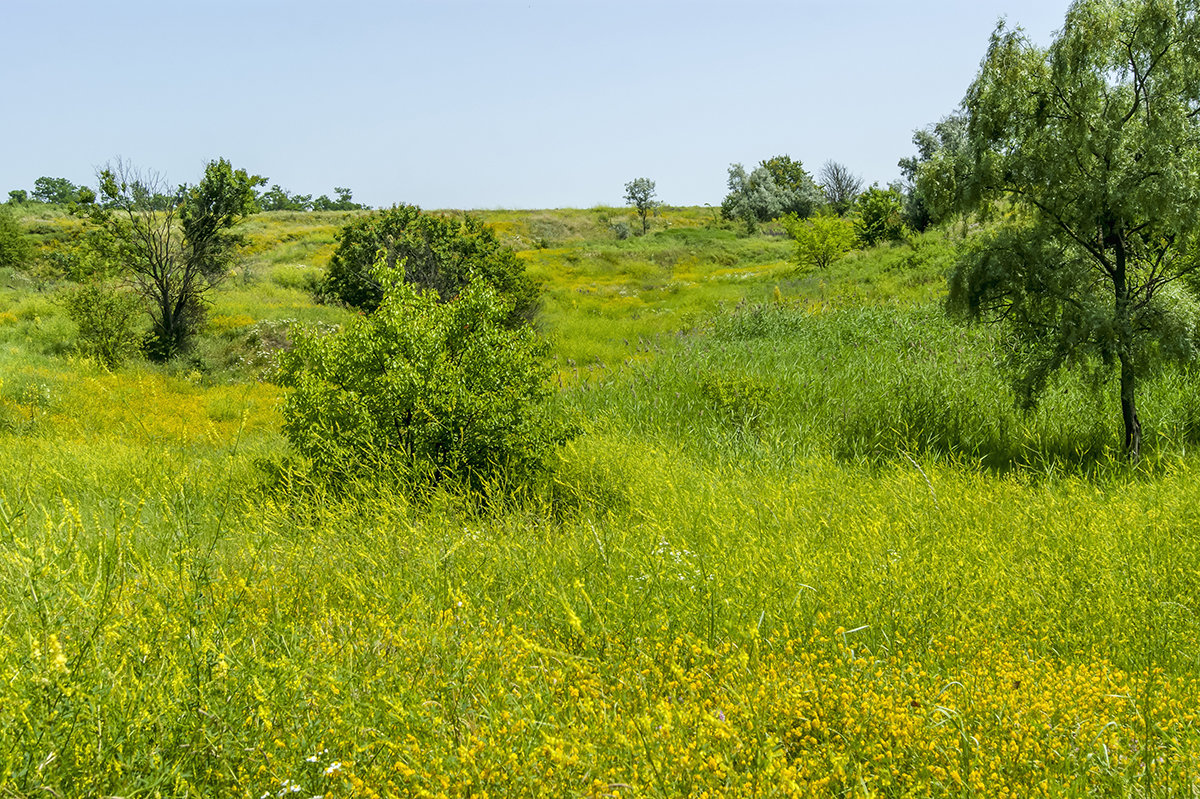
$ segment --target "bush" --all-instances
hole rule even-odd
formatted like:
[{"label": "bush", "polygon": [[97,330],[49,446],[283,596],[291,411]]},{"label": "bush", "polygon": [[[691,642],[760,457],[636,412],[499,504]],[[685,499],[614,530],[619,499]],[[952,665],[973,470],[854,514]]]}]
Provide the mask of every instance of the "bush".
[{"label": "bush", "polygon": [[8,208],[0,207],[0,268],[19,267],[31,256],[31,246],[12,213]]},{"label": "bush", "polygon": [[855,241],[855,232],[854,225],[850,220],[827,213],[804,221],[792,216],[785,218],[785,228],[788,234],[796,243],[796,255],[798,263],[803,266],[825,269],[853,248]]},{"label": "bush", "polygon": [[512,307],[485,283],[472,283],[452,302],[439,303],[436,295],[401,282],[387,287],[379,308],[332,335],[322,336],[310,330],[296,332],[294,350],[281,356],[280,382],[293,389],[283,406],[284,430],[292,445],[312,462],[315,472],[334,481],[378,471],[397,473],[419,484],[457,481],[476,491],[499,479],[520,484],[541,473],[551,449],[571,437],[570,427],[548,407],[550,367],[545,345],[530,326],[508,327]]},{"label": "bush", "polygon": [[877,186],[873,186],[857,198],[854,231],[860,244],[865,247],[870,247],[885,241],[902,241],[908,234],[904,221],[904,201],[899,191],[895,188],[881,189]]},{"label": "bush", "polygon": [[[381,303],[385,287],[402,282],[433,290],[442,301],[452,300],[471,280],[481,280],[506,298],[510,308],[504,324],[515,326],[532,320],[538,305],[538,286],[525,274],[524,265],[512,250],[501,245],[491,228],[469,214],[461,219],[425,214],[416,206],[403,205],[354,219],[339,232],[340,242],[331,260],[328,275],[320,293],[363,311],[372,312]],[[382,269],[376,268],[381,254],[383,259]]]},{"label": "bush", "polygon": [[78,327],[78,351],[84,356],[93,358],[106,367],[113,368],[138,351],[141,337],[137,322],[142,312],[137,296],[131,293],[97,283],[79,285],[66,291],[62,300],[67,315]]}]

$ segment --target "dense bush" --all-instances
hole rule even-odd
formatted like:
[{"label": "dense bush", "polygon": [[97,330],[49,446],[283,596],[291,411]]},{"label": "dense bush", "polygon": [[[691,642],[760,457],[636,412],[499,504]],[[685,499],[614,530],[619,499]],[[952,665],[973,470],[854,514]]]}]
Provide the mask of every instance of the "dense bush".
[{"label": "dense bush", "polygon": [[138,322],[142,309],[136,295],[101,283],[88,283],[66,290],[62,301],[68,316],[78,327],[77,348],[82,355],[93,358],[106,367],[112,368],[138,351],[141,341],[141,335]]},{"label": "dense bush", "polygon": [[[340,242],[332,258],[322,294],[370,313],[381,303],[386,286],[402,282],[433,290],[442,301],[452,300],[472,280],[479,279],[507,298],[510,308],[504,323],[513,326],[532,320],[538,305],[538,287],[525,273],[523,264],[512,250],[501,245],[491,228],[469,215],[459,218],[425,214],[416,206],[403,205],[352,220],[339,234]],[[382,255],[382,268],[375,268]]]},{"label": "dense bush", "polygon": [[825,269],[852,249],[855,243],[855,232],[854,225],[850,220],[831,214],[822,214],[803,221],[792,215],[785,218],[784,225],[788,235],[796,242],[796,259],[801,266]]},{"label": "dense bush", "polygon": [[335,480],[376,471],[399,473],[420,483],[459,481],[476,490],[498,479],[518,484],[540,473],[551,450],[570,436],[569,426],[548,406],[550,368],[545,345],[530,326],[508,327],[512,307],[485,283],[470,283],[453,302],[439,303],[435,294],[402,282],[387,287],[378,309],[332,335],[322,336],[311,331],[297,332],[294,350],[281,356],[281,381],[293,389],[284,406],[284,430],[294,448],[311,460],[317,473]]},{"label": "dense bush", "polygon": [[31,248],[15,218],[9,209],[0,206],[0,268],[14,267],[20,265],[30,256]]},{"label": "dense bush", "polygon": [[855,233],[860,244],[866,248],[887,241],[902,241],[908,232],[903,219],[904,209],[904,199],[896,188],[881,189],[877,186],[873,186],[858,197],[855,204],[856,216],[854,223]]}]

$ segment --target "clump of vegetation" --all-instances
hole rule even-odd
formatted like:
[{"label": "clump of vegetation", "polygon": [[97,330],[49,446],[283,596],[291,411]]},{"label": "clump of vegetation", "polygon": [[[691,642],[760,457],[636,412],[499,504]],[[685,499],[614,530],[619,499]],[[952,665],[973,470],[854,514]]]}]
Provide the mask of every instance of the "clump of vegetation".
[{"label": "clump of vegetation", "polygon": [[742,164],[732,164],[728,171],[728,193],[722,202],[722,215],[727,219],[739,220],[745,225],[747,232],[753,232],[759,224],[788,214],[803,218],[810,216],[825,202],[822,191],[798,160],[794,162],[787,154],[763,161],[748,174]]},{"label": "clump of vegetation", "polygon": [[233,168],[227,160],[221,159],[208,163],[203,179],[195,186],[184,185],[170,193],[162,177],[119,162],[101,171],[99,201],[85,205],[90,219],[106,233],[114,257],[124,271],[122,277],[135,287],[150,309],[151,333],[146,346],[147,353],[156,360],[167,360],[185,351],[205,321],[207,294],[228,276],[228,270],[240,240],[228,230],[256,207],[254,188],[265,180]]},{"label": "clump of vegetation", "polygon": [[856,243],[855,224],[848,219],[831,214],[821,214],[806,220],[791,216],[784,220],[785,229],[796,245],[796,257],[800,265],[820,269],[826,269],[835,261],[851,250]]},{"label": "clump of vegetation", "polygon": [[451,301],[472,281],[482,281],[505,297],[510,307],[505,321],[510,327],[531,321],[538,306],[539,288],[526,274],[524,265],[510,248],[501,245],[492,229],[473,216],[453,217],[423,213],[417,206],[403,205],[354,219],[341,230],[322,291],[324,295],[370,313],[380,305],[387,287],[405,282],[431,292],[442,301]]},{"label": "clump of vegetation", "polygon": [[877,186],[873,186],[858,196],[855,203],[854,228],[855,237],[861,246],[870,247],[881,243],[902,241],[908,233],[903,217],[904,201],[900,192],[897,188],[882,189]]},{"label": "clump of vegetation", "polygon": [[90,282],[65,290],[62,301],[68,317],[76,324],[78,331],[77,348],[82,355],[93,358],[107,368],[113,368],[138,352],[143,338],[138,322],[143,313],[139,299],[132,291],[97,282]]},{"label": "clump of vegetation", "polygon": [[510,326],[511,307],[491,286],[481,281],[468,284],[451,302],[441,303],[436,294],[403,282],[386,286],[379,308],[330,336],[299,332],[293,349],[282,356],[280,380],[292,390],[283,408],[284,433],[320,476],[337,480],[377,472],[397,474],[418,484],[457,482],[476,491],[499,479],[505,486],[522,485],[541,475],[554,448],[569,439],[572,430],[548,403],[552,391],[546,346],[529,325]]},{"label": "clump of vegetation", "polygon": [[9,207],[0,206],[0,268],[11,268],[21,266],[31,257],[32,247]]}]

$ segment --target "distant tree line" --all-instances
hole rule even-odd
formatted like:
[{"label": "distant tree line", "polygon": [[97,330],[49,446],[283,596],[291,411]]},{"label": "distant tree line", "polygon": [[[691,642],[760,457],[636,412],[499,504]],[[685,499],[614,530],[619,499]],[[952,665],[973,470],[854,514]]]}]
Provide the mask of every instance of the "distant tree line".
[{"label": "distant tree line", "polygon": [[[366,210],[370,206],[354,202],[351,189],[344,187],[334,187],[334,199],[323,193],[314,200],[311,194],[292,193],[275,184],[265,191],[255,190],[249,212],[266,211],[345,211]],[[16,189],[8,191],[8,204],[38,203],[43,204],[67,205],[93,202],[97,193],[83,184],[78,185],[66,178],[42,176],[35,180],[32,190]],[[177,199],[174,193],[158,191],[138,199],[141,204],[156,211],[165,211]]]},{"label": "distant tree line", "polygon": [[262,211],[343,211],[366,210],[369,206],[354,202],[350,188],[335,187],[336,200],[322,194],[314,200],[311,194],[306,195],[290,193],[275,183],[269,189],[258,195],[258,201]]}]

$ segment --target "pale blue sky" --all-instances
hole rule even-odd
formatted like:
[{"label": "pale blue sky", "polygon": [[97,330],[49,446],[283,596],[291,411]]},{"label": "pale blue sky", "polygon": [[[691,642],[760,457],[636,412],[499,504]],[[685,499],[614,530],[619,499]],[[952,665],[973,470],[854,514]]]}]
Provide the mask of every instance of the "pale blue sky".
[{"label": "pale blue sky", "polygon": [[334,185],[351,187],[357,200],[379,207],[405,201],[431,208],[544,208],[622,204],[623,183],[641,175],[656,180],[659,198],[670,204],[720,203],[729,166],[787,153],[815,172],[826,159],[839,160],[871,182],[897,179],[897,159],[912,154],[911,132],[953,111],[974,76],[998,17],[1004,16],[1044,44],[1061,25],[1068,0],[853,0],[818,2],[611,0],[368,1],[174,0],[0,0],[0,83],[5,111],[0,133],[0,198],[45,174],[93,184],[95,169],[117,156],[163,173],[173,182],[195,181],[207,160],[221,156],[294,192],[332,195]]}]

